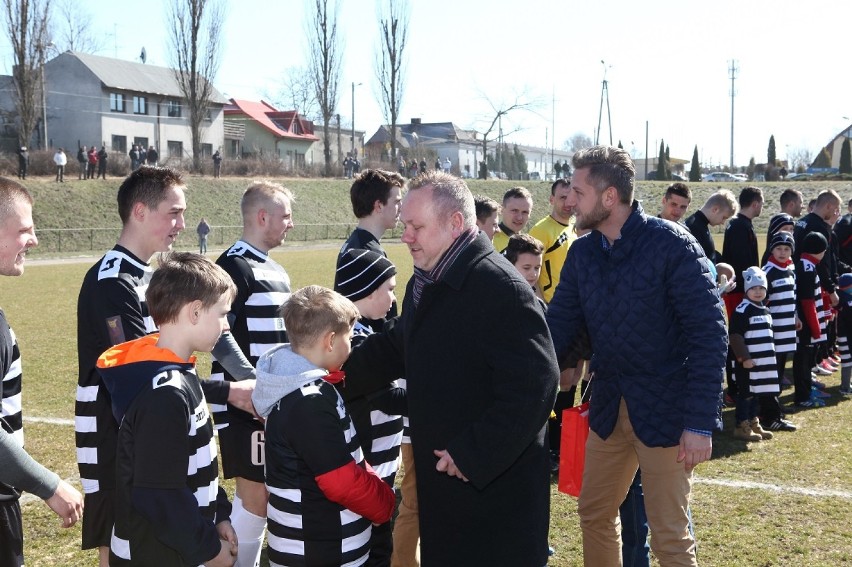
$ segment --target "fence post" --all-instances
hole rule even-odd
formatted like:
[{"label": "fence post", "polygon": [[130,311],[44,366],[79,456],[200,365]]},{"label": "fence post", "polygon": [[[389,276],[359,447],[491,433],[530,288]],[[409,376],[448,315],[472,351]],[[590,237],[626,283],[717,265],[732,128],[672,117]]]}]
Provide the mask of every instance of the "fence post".
[{"label": "fence post", "polygon": [[62,250],[62,233],[60,230],[58,233],[58,251],[61,252]]}]

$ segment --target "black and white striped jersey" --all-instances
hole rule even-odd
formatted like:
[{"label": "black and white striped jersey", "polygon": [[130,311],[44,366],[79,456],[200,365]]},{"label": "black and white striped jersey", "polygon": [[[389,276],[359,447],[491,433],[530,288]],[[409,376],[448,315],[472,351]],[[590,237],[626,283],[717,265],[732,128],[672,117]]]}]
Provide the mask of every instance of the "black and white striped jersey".
[{"label": "black and white striped jersey", "polygon": [[752,394],[779,394],[779,386],[772,327],[773,319],[766,307],[754,303],[746,298],[735,308],[730,321],[730,333],[743,336],[751,359],[756,365],[749,370],[749,386]]},{"label": "black and white striped jersey", "polygon": [[766,274],[768,283],[767,296],[767,308],[772,316],[773,332],[776,353],[787,353],[795,351],[797,342],[795,320],[796,322],[796,283],[794,267],[791,262],[788,266],[780,266],[771,259],[762,269]]},{"label": "black and white striped jersey", "polygon": [[78,466],[84,493],[94,493],[103,489],[115,490],[115,450],[118,425],[112,413],[110,396],[96,370],[96,363],[99,356],[111,346],[144,336],[156,330],[153,320],[149,315],[145,301],[145,295],[152,273],[151,267],[123,247],[116,245],[87,272],[78,297],[77,316],[78,361],[79,369],[75,409],[75,431]]},{"label": "black and white striped jersey", "polygon": [[[241,239],[218,258],[217,263],[230,275],[237,287],[237,293],[231,307],[231,334],[250,363],[255,366],[259,357],[272,347],[288,342],[286,331],[279,309],[290,298],[290,279],[283,267],[263,253]],[[211,404],[216,429],[227,426],[229,419],[236,417],[253,420],[253,415],[223,404]],[[234,380],[215,359],[211,371],[210,380]]]},{"label": "black and white striped jersey", "polygon": [[2,310],[0,310],[0,358],[0,371],[2,371],[2,384],[0,384],[0,420],[2,420],[2,426],[22,447],[24,442],[22,423],[22,400],[21,396],[22,380],[22,370],[20,353],[14,332],[9,325]]}]

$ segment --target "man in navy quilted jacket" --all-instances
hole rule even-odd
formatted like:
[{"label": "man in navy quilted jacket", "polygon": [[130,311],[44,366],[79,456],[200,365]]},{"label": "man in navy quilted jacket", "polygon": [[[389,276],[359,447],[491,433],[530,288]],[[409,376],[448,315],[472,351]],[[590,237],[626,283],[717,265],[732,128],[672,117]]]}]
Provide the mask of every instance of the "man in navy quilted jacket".
[{"label": "man in navy quilted jacket", "polygon": [[621,560],[618,511],[638,468],[641,472],[648,520],[653,536],[651,544],[661,566],[696,565],[694,537],[689,532],[688,508],[693,468],[712,456],[712,432],[719,424],[719,403],[728,340],[720,300],[710,273],[710,265],[701,248],[685,228],[646,215],[633,196],[635,168],[625,150],[598,145],[575,154],[570,197],[579,229],[592,229],[570,247],[547,318],[560,361],[587,327],[592,346],[590,431],[579,508],[586,565],[619,565]]}]

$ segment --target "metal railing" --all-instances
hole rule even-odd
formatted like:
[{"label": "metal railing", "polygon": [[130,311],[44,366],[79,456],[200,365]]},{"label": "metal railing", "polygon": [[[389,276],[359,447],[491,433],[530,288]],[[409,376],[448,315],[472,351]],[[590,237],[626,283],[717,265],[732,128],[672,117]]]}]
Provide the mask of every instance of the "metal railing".
[{"label": "metal railing", "polygon": [[[32,251],[36,255],[40,253],[63,253],[86,252],[106,250],[114,245],[120,233],[120,228],[89,227],[85,228],[37,229],[36,234],[39,240],[39,246]],[[287,241],[311,242],[328,241],[344,241],[357,226],[354,222],[343,224],[296,224],[288,234]],[[222,247],[229,246],[242,235],[242,225],[211,225],[211,231],[208,237],[208,247]],[[197,238],[194,228],[188,226],[180,236],[175,247],[179,249],[197,249]],[[401,231],[398,226],[391,233],[390,237],[400,237]]]}]

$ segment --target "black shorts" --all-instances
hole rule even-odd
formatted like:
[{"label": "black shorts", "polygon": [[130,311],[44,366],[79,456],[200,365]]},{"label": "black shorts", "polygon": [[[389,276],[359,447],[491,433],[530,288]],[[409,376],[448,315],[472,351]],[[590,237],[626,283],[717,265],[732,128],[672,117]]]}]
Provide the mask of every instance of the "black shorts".
[{"label": "black shorts", "polygon": [[23,533],[21,511],[19,500],[0,501],[0,567],[22,567],[23,563]]},{"label": "black shorts", "polygon": [[230,412],[228,426],[218,430],[223,474],[226,479],[239,477],[260,483],[264,483],[265,445],[264,429],[262,423],[254,419],[248,420],[235,417],[234,413]]},{"label": "black shorts", "polygon": [[101,491],[84,494],[84,511],[82,523],[82,549],[91,549],[101,547],[110,547],[111,537],[115,519],[115,492],[111,490],[99,490]]}]

